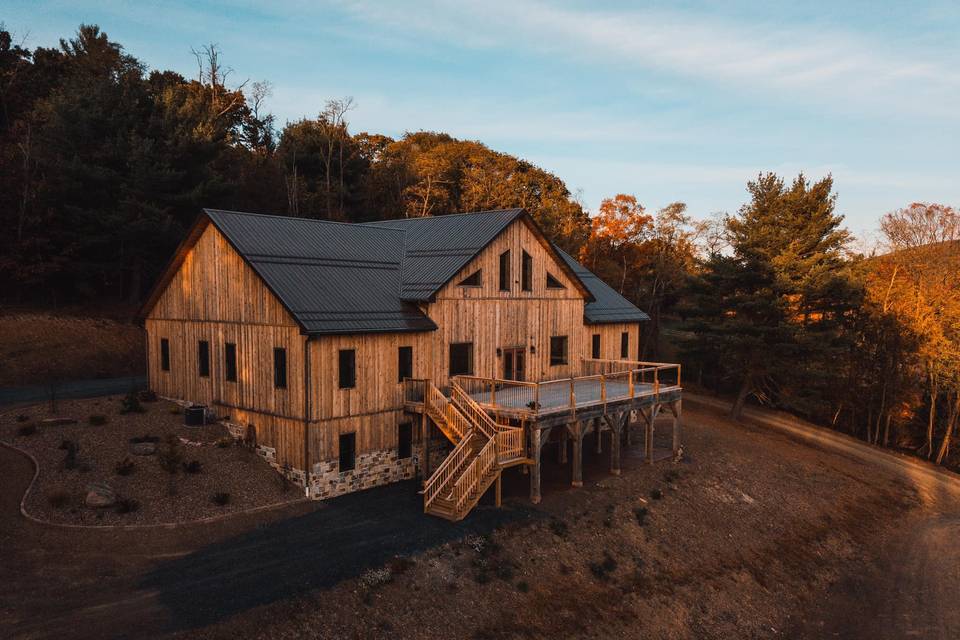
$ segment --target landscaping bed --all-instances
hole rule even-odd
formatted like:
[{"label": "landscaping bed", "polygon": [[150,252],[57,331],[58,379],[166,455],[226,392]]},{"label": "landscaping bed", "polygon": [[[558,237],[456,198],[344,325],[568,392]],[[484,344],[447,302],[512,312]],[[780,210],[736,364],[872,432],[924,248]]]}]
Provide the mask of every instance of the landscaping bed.
[{"label": "landscaping bed", "polygon": [[215,424],[199,427],[185,427],[182,407],[168,401],[142,401],[122,396],[89,399],[59,401],[55,412],[46,404],[10,410],[0,416],[0,439],[30,453],[39,463],[40,473],[26,500],[26,510],[32,517],[56,523],[83,525],[135,525],[186,522],[301,499],[301,491],[288,483],[255,452],[232,439],[223,425]]}]

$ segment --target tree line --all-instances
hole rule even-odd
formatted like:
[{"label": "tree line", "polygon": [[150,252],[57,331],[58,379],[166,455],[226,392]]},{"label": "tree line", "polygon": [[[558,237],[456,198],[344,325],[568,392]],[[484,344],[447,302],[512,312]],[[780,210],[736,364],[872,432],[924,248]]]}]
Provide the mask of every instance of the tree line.
[{"label": "tree line", "polygon": [[638,355],[650,359],[680,357],[690,384],[733,397],[734,416],[750,401],[781,408],[880,445],[896,447],[944,464],[960,458],[951,446],[960,416],[960,213],[946,205],[918,203],[885,214],[881,221],[885,246],[868,256],[856,252],[836,206],[833,180],[761,174],[747,185],[748,201],[738,212],[697,220],[680,201],[651,212],[632,194],[608,197],[592,216],[559,178],[521,159],[438,132],[410,132],[399,138],[350,130],[351,99],[329,100],[315,116],[279,127],[265,106],[271,90],[267,82],[236,82],[215,45],[196,50],[197,72],[192,79],[171,71],[151,71],[95,26],[83,26],[56,48],[25,49],[0,27],[0,216],[7,232],[0,237],[0,290],[7,301],[44,305],[140,301],[203,206],[353,222],[524,206],[551,238],[651,316]]}]

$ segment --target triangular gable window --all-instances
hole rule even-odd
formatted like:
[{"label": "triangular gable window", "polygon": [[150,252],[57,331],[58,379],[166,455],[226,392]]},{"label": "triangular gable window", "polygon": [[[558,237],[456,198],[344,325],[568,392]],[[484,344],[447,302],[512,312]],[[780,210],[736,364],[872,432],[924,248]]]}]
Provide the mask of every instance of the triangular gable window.
[{"label": "triangular gable window", "polygon": [[478,270],[473,273],[461,281],[457,286],[468,287],[478,287],[482,285],[482,270]]},{"label": "triangular gable window", "polygon": [[549,289],[565,289],[566,287],[555,277],[548,272],[546,278],[546,287]]}]

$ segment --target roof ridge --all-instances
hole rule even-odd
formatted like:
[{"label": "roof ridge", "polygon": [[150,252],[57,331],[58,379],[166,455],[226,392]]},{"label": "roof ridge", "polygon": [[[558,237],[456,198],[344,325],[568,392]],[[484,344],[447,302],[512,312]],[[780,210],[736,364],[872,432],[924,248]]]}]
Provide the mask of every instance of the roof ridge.
[{"label": "roof ridge", "polygon": [[402,218],[394,218],[370,222],[352,223],[367,226],[379,226],[384,223],[397,222],[401,221],[408,222],[423,220],[431,220],[455,217],[510,212],[520,212],[526,209],[522,207],[509,208],[495,209],[456,213],[436,215],[419,216]]},{"label": "roof ridge", "polygon": [[[359,227],[378,226],[374,224],[326,220],[296,216],[289,216],[274,214],[267,214],[241,211],[209,208],[203,208],[203,211],[208,214],[212,212],[233,215],[240,215],[267,218],[286,220],[296,220],[326,225],[334,225],[354,227]],[[385,230],[386,227],[379,227]],[[390,229],[392,232],[397,230]]]}]

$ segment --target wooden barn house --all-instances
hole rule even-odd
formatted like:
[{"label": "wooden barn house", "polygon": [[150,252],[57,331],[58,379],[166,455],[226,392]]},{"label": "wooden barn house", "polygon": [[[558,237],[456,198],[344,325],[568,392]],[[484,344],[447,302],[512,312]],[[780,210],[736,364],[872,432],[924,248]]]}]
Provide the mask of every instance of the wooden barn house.
[{"label": "wooden barn house", "polygon": [[493,484],[499,501],[501,472],[514,465],[529,473],[531,500],[540,501],[540,452],[547,441],[558,442],[560,462],[571,461],[573,484],[581,484],[581,454],[585,434],[593,432],[598,451],[607,432],[612,472],[618,473],[621,439],[629,444],[631,424],[644,426],[646,453],[653,460],[653,424],[664,407],[673,421],[673,450],[679,448],[680,370],[678,365],[638,362],[640,329],[647,316],[547,239],[526,211],[518,209],[354,224],[205,209],[143,306],[150,387],[163,397],[212,407],[236,436],[249,439],[269,462],[305,489],[307,496],[324,498],[421,475],[426,512],[453,519],[463,518]]}]

